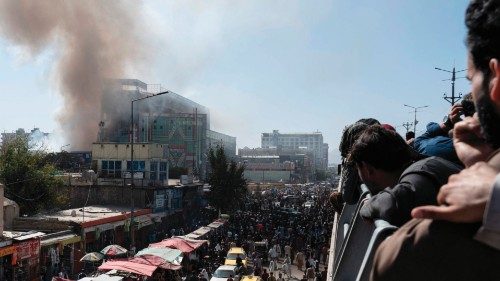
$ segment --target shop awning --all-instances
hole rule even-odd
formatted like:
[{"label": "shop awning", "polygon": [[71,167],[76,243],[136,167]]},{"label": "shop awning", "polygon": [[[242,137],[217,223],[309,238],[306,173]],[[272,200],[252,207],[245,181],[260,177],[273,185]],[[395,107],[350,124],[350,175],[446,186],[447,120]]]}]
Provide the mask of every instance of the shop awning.
[{"label": "shop awning", "polygon": [[176,249],[166,248],[156,248],[152,247],[154,248],[146,248],[140,251],[136,254],[136,257],[147,255],[151,255],[160,257],[161,258],[166,261],[175,265],[180,265],[182,261],[183,255],[183,254],[180,250]]},{"label": "shop awning", "polygon": [[213,229],[209,227],[200,227],[200,228],[184,236],[189,239],[197,239],[201,237],[203,237],[207,234]]},{"label": "shop awning", "polygon": [[208,225],[207,226],[211,228],[215,228],[216,229],[222,226],[226,223],[226,220],[218,220],[214,221]]},{"label": "shop awning", "polygon": [[157,243],[150,244],[149,248],[150,247],[155,248],[174,248],[179,250],[183,252],[184,253],[190,253],[195,250],[197,249],[204,244],[209,242],[206,240],[196,240],[186,239],[182,237],[175,237],[167,239],[166,239]]},{"label": "shop awning", "polygon": [[42,247],[57,244],[67,245],[82,241],[81,240],[81,238],[79,235],[73,234],[67,234],[47,239],[41,240],[41,245]]},{"label": "shop awning", "polygon": [[152,276],[154,272],[157,268],[157,266],[148,265],[144,264],[136,263],[128,261],[108,261],[101,265],[98,269],[101,270],[111,270],[115,269],[116,270],[123,271],[145,276]]},{"label": "shop awning", "polygon": [[166,261],[160,257],[153,255],[144,255],[140,256],[137,256],[129,260],[131,262],[150,265],[159,267],[160,268],[168,270],[179,270],[183,267],[181,265],[177,265],[170,263]]},{"label": "shop awning", "polygon": [[22,235],[17,237],[13,237],[12,239],[18,241],[23,241],[35,238],[38,238],[45,235],[45,233],[41,232],[33,232],[35,233],[31,233],[24,235]]}]

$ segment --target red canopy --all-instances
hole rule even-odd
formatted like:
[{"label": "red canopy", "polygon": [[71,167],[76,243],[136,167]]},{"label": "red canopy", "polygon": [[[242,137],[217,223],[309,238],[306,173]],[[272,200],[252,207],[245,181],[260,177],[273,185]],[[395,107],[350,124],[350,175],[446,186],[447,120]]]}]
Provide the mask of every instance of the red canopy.
[{"label": "red canopy", "polygon": [[133,258],[128,261],[132,262],[142,264],[150,265],[159,267],[163,269],[172,270],[178,270],[182,268],[182,266],[180,265],[175,265],[166,261],[160,257],[159,256],[151,255],[141,255],[143,256],[138,256]]},{"label": "red canopy", "polygon": [[166,239],[157,243],[150,244],[149,247],[154,248],[174,248],[179,250],[183,252],[184,253],[189,253],[195,250],[208,241],[204,240],[195,240],[185,239],[178,237],[174,237],[172,238]]},{"label": "red canopy", "polygon": [[129,272],[150,277],[157,268],[157,266],[150,265],[137,263],[129,261],[108,261],[101,265],[98,269],[101,270],[114,270],[112,269]]}]

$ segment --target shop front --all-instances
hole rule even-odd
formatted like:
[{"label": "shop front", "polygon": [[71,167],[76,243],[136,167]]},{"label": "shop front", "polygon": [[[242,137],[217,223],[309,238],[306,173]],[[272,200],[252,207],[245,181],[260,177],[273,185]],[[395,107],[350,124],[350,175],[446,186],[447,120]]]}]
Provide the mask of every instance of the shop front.
[{"label": "shop front", "polygon": [[0,280],[13,280],[13,265],[15,265],[14,261],[13,256],[16,251],[16,247],[12,245],[12,241],[10,240],[8,241],[3,241],[1,242],[2,246],[0,249]]},{"label": "shop front", "polygon": [[63,232],[65,233],[47,235],[46,237],[42,237],[41,241],[40,264],[42,272],[48,274],[41,274],[49,277],[57,274],[62,270],[70,275],[80,271],[79,263],[77,261],[83,256],[81,248],[81,238],[80,236],[70,232]]},{"label": "shop front", "polygon": [[15,243],[16,251],[13,256],[13,264],[15,261],[14,274],[15,280],[39,280],[39,270],[40,248],[40,237],[22,241]]}]

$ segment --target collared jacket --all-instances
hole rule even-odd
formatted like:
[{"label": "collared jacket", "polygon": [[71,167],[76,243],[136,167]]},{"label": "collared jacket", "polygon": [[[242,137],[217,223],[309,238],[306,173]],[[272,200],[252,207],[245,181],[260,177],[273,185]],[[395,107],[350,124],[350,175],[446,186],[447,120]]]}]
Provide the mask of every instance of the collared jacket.
[{"label": "collared jacket", "polygon": [[372,219],[383,219],[396,226],[400,226],[411,219],[411,210],[417,206],[428,205],[437,205],[436,197],[442,185],[446,184],[450,175],[460,172],[462,167],[450,161],[434,156],[417,161],[410,165],[404,170],[395,186],[386,188],[379,193],[374,195],[366,201],[360,211],[360,215],[365,218]]}]

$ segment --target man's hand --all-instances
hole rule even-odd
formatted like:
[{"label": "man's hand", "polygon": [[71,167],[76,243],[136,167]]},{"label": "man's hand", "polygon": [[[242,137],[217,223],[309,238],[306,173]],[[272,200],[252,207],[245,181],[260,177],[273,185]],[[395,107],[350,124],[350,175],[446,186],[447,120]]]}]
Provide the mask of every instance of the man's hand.
[{"label": "man's hand", "polygon": [[460,117],[462,113],[463,109],[462,105],[459,103],[457,103],[452,106],[452,107],[449,114],[448,113],[448,117],[451,121],[454,124],[458,123],[461,120]]},{"label": "man's hand", "polygon": [[473,117],[467,117],[462,121],[455,124],[453,132],[453,136],[454,146],[458,157],[466,167],[470,167],[475,163],[481,161],[485,161],[489,155],[493,152],[493,148],[487,144],[481,132],[481,127],[476,113]]},{"label": "man's hand", "polygon": [[450,176],[448,183],[441,188],[436,201],[442,206],[426,206],[418,207],[412,210],[412,216],[415,218],[426,218],[456,222],[478,222],[482,220],[486,204],[489,198],[494,184],[495,178],[500,171],[483,162],[479,162],[455,175]]}]

